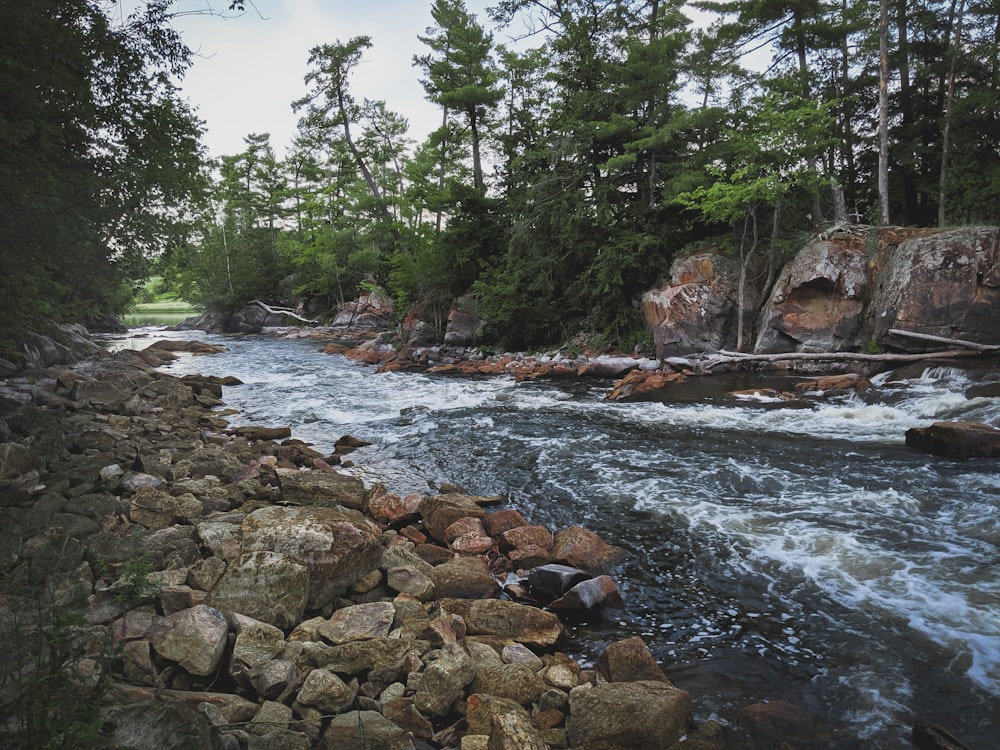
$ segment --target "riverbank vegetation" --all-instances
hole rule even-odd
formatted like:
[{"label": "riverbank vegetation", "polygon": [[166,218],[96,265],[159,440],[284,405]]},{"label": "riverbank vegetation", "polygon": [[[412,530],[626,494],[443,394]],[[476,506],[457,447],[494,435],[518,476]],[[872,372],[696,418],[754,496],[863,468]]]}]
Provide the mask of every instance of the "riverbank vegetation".
[{"label": "riverbank vegetation", "polygon": [[310,62],[303,96],[291,103],[301,117],[299,132],[282,155],[267,133],[249,133],[243,152],[224,156],[212,171],[198,142],[201,125],[174,87],[191,55],[169,24],[172,3],[156,0],[125,21],[112,22],[99,1],[41,4],[16,1],[0,34],[0,86],[11,103],[0,116],[2,243],[7,259],[0,294],[0,315],[13,329],[43,318],[76,319],[121,311],[153,262],[181,298],[200,305],[231,308],[250,300],[303,300],[313,316],[373,285],[387,290],[400,306],[439,323],[458,297],[489,322],[485,336],[508,347],[528,347],[591,331],[627,349],[642,333],[636,299],[665,275],[674,256],[695,248],[723,248],[764,269],[751,283],[765,287],[784,255],[815,229],[838,223],[932,225],[997,221],[1000,175],[998,10],[981,2],[838,3],[803,0],[709,4],[651,0],[497,0],[485,18],[470,12],[463,0],[433,0],[433,27],[415,30],[426,50],[414,58],[414,73],[441,112],[440,128],[416,142],[405,118],[365,85],[359,66],[373,50],[369,37],[335,40],[299,53]]}]

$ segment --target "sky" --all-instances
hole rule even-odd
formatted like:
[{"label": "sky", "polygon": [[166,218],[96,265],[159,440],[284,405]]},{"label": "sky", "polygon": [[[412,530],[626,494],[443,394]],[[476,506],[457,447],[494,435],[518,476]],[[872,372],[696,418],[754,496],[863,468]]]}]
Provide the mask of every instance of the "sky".
[{"label": "sky", "polygon": [[[420,69],[411,66],[414,54],[427,54],[428,48],[416,38],[434,23],[430,13],[432,0],[252,0],[247,0],[247,13],[227,19],[202,15],[184,15],[173,22],[196,56],[181,85],[182,93],[208,127],[204,141],[212,157],[239,153],[245,149],[244,137],[251,133],[271,133],[271,143],[280,158],[297,130],[297,118],[290,103],[308,93],[303,78],[307,74],[309,50],[316,45],[348,40],[359,35],[371,36],[372,46],[351,78],[351,89],[359,101],[364,98],[385,100],[389,109],[410,119],[410,136],[419,142],[439,124],[439,110],[425,98]],[[484,11],[488,0],[466,0],[466,6],[487,30],[492,26]],[[196,9],[211,1],[213,8],[223,8],[229,0],[181,0],[175,8]],[[500,44],[509,42],[504,31],[493,36]]]}]

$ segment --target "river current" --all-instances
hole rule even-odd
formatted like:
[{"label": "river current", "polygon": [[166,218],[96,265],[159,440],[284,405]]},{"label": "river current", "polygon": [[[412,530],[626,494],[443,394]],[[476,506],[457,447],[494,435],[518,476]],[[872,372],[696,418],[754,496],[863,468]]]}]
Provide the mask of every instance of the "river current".
[{"label": "river current", "polygon": [[[430,492],[441,483],[455,483],[476,494],[500,494],[529,519],[557,530],[579,522],[630,552],[630,560],[614,573],[627,607],[601,623],[574,627],[565,650],[589,662],[612,640],[640,634],[676,685],[692,692],[697,718],[733,722],[739,707],[762,700],[789,699],[860,739],[862,748],[906,748],[913,723],[938,723],[980,750],[1000,747],[1000,464],[995,460],[950,461],[905,448],[905,429],[950,418],[1000,425],[1000,397],[979,395],[965,375],[953,369],[909,369],[905,376],[879,376],[872,391],[803,406],[756,397],[733,398],[729,392],[765,384],[745,376],[714,376],[675,386],[666,401],[615,403],[604,400],[609,382],[516,382],[508,377],[476,378],[397,373],[381,374],[339,356],[321,354],[317,341],[192,335],[227,347],[227,353],[204,357],[183,356],[165,371],[237,376],[245,385],[225,389],[225,401],[242,412],[232,423],[292,426],[293,435],[329,452],[341,435],[350,434],[373,443],[351,455],[355,473],[397,492]],[[138,337],[123,344],[140,348],[149,341]],[[770,377],[765,385],[791,386]]]}]

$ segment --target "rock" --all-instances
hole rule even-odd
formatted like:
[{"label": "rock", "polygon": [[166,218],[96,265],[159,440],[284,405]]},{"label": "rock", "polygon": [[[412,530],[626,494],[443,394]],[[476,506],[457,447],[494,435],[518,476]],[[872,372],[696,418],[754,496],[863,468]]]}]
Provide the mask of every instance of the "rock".
[{"label": "rock", "polygon": [[471,686],[472,691],[510,700],[521,705],[527,706],[536,701],[548,687],[539,675],[525,664],[500,664],[492,667],[480,668]]},{"label": "rock", "polygon": [[247,516],[242,525],[244,550],[277,552],[289,556],[305,567],[309,575],[309,594],[307,604],[308,608],[319,608],[328,604],[345,591],[351,583],[378,567],[383,551],[376,527],[359,513],[343,508],[273,506],[260,509]]},{"label": "rock", "polygon": [[599,658],[597,668],[601,675],[609,682],[657,681],[662,682],[668,681],[641,637],[637,636],[609,644]]},{"label": "rock", "polygon": [[958,459],[966,459],[974,457],[984,457],[993,458],[1000,457],[1000,430],[986,424],[967,422],[937,422],[928,427],[911,428],[905,432],[906,446],[937,455]]},{"label": "rock", "polygon": [[894,348],[920,352],[939,345],[887,334],[891,328],[988,344],[1000,344],[1000,331],[995,323],[1000,305],[1000,231],[995,227],[978,227],[935,232],[905,240],[886,249],[878,258],[878,274],[868,312],[870,337]]},{"label": "rock", "polygon": [[626,560],[627,554],[623,549],[609,545],[593,532],[578,526],[572,526],[555,534],[551,552],[553,559],[592,573],[606,573]]},{"label": "rock", "polygon": [[408,594],[422,601],[428,601],[435,596],[435,587],[431,578],[412,565],[403,565],[389,568],[387,572],[387,582],[389,587],[395,591]]},{"label": "rock", "polygon": [[569,612],[578,613],[589,612],[598,613],[606,607],[617,609],[622,609],[624,605],[617,586],[610,577],[603,575],[579,583],[562,596],[549,604],[550,609],[562,612]]},{"label": "rock", "polygon": [[395,608],[391,602],[374,602],[346,607],[335,611],[330,619],[322,623],[318,629],[319,634],[327,641],[334,644],[339,644],[355,640],[371,638],[384,638],[388,635],[395,616]]},{"label": "rock", "polygon": [[535,567],[529,570],[527,574],[527,582],[532,592],[549,600],[560,597],[574,586],[590,578],[589,574],[575,567],[553,563]]},{"label": "rock", "polygon": [[477,674],[477,666],[458,643],[445,643],[438,658],[427,666],[423,673],[414,697],[414,705],[421,713],[436,716],[442,716],[448,713],[453,703],[463,696],[464,689],[473,681]]},{"label": "rock", "polygon": [[817,241],[806,245],[782,270],[762,313],[760,331],[754,349],[756,353],[805,352],[826,352],[857,349],[864,316],[864,300],[868,286],[868,257],[863,249],[832,241]]},{"label": "rock", "polygon": [[419,511],[423,517],[425,527],[430,535],[439,541],[447,542],[445,531],[449,526],[460,519],[468,516],[483,520],[487,514],[475,501],[472,497],[455,493],[427,497],[422,500]]},{"label": "rock", "polygon": [[671,267],[669,284],[647,292],[642,296],[642,308],[647,324],[652,330],[657,357],[662,358],[689,354],[695,352],[711,352],[734,347],[736,340],[736,291],[739,275],[738,260],[716,253],[702,253],[677,258]]},{"label": "rock", "polygon": [[315,707],[326,713],[339,713],[350,707],[353,703],[358,691],[357,681],[353,679],[351,684],[346,683],[333,673],[325,669],[313,669],[308,675],[298,693],[297,701],[303,705]]},{"label": "rock", "polygon": [[687,376],[681,372],[672,372],[668,373],[657,371],[635,370],[614,384],[613,388],[606,396],[606,400],[638,400],[642,398],[649,398],[649,394],[653,394],[668,387],[669,384],[685,381]]},{"label": "rock", "polygon": [[785,701],[777,700],[766,703],[759,703],[744,707],[739,711],[738,726],[749,734],[756,743],[777,747],[783,744],[791,745],[796,748],[827,747],[832,736],[828,728],[814,716],[802,708]]},{"label": "rock", "polygon": [[204,604],[166,616],[154,626],[150,636],[151,645],[161,657],[176,662],[193,675],[205,677],[212,675],[219,666],[227,643],[228,627],[224,614]]},{"label": "rock", "polygon": [[542,660],[523,644],[515,643],[504,647],[501,654],[501,658],[504,663],[511,664],[521,664],[527,666],[534,672],[540,671],[544,665]]},{"label": "rock", "polygon": [[210,593],[208,603],[222,611],[240,613],[274,626],[282,630],[287,630],[301,621],[308,600],[310,576],[307,568],[288,555],[272,552],[256,552],[243,555],[230,563],[216,586]]},{"label": "rock", "polygon": [[298,671],[294,662],[282,659],[260,662],[246,673],[246,679],[261,698],[269,700],[277,699],[298,677]]},{"label": "rock", "polygon": [[493,599],[483,599],[470,602],[453,599],[441,600],[441,609],[460,615],[464,618],[469,635],[481,635],[496,636],[525,644],[544,646],[555,645],[562,633],[562,627],[557,616],[552,613],[537,608],[508,601]]},{"label": "rock", "polygon": [[[486,750],[547,750],[548,746],[532,723],[526,711],[515,702],[487,694],[473,694],[469,696],[467,703],[467,717],[471,737],[487,737]],[[465,742],[461,747],[465,750]]]},{"label": "rock", "polygon": [[150,701],[115,707],[111,711],[114,727],[114,741],[116,746],[132,748],[136,750],[215,750],[210,723],[206,717],[178,701]]},{"label": "rock", "polygon": [[247,728],[250,733],[263,736],[278,730],[287,730],[294,719],[292,707],[272,701],[265,700]]},{"label": "rock", "polygon": [[914,746],[919,750],[972,750],[969,746],[965,744],[945,728],[931,724],[918,724],[913,726],[911,736]]},{"label": "rock", "polygon": [[246,671],[275,657],[283,648],[285,644],[283,631],[274,626],[243,615],[235,614],[230,618],[236,637],[233,647],[231,671]]},{"label": "rock", "polygon": [[333,718],[323,735],[324,746],[331,749],[348,748],[352,750],[415,750],[410,734],[376,711],[366,710],[358,710],[339,715]]},{"label": "rock", "polygon": [[476,557],[463,557],[450,560],[433,568],[428,577],[433,583],[436,596],[440,598],[463,598],[468,599],[491,598],[499,595],[501,585],[491,576],[486,561]]},{"label": "rock", "polygon": [[[452,347],[469,347],[474,345],[479,334],[485,326],[485,322],[476,314],[467,310],[456,308],[452,308],[449,313],[444,336],[444,345]],[[455,302],[462,302],[461,298]]]},{"label": "rock", "polygon": [[385,670],[389,668],[395,668],[402,672],[404,659],[410,654],[419,655],[428,648],[428,642],[393,638],[377,638],[358,641],[353,641],[337,646],[327,646],[319,644],[308,644],[307,654],[318,666],[340,674],[359,674],[373,670]]},{"label": "rock", "polygon": [[415,514],[408,511],[399,495],[388,492],[380,485],[370,493],[368,501],[368,513],[377,520],[392,525],[399,524],[412,518]]},{"label": "rock", "polygon": [[39,470],[42,466],[42,461],[28,448],[16,442],[0,443],[0,507],[20,504],[31,497],[39,483]]},{"label": "rock", "polygon": [[381,330],[390,326],[394,312],[391,299],[385,295],[377,294],[360,295],[356,300],[343,304],[340,311],[331,323],[332,328],[346,328],[358,330]]},{"label": "rock", "polygon": [[251,425],[237,427],[231,431],[232,434],[242,437],[252,442],[261,441],[276,441],[291,437],[291,428],[286,426],[278,427],[271,427]]},{"label": "rock", "polygon": [[529,525],[520,512],[513,509],[501,509],[488,514],[484,520],[484,524],[488,534],[493,537],[499,537],[505,532],[518,527]]},{"label": "rock", "polygon": [[410,732],[416,737],[428,739],[432,737],[434,732],[434,725],[415,708],[412,698],[400,697],[384,700],[381,704],[381,712],[383,716],[401,728]]},{"label": "rock", "polygon": [[546,551],[551,549],[553,542],[553,535],[548,529],[542,526],[521,526],[504,532],[500,537],[500,546],[502,550],[507,551],[534,546]]},{"label": "rock", "polygon": [[642,748],[650,750],[666,750],[680,740],[690,726],[692,718],[692,702],[689,694],[666,683],[655,681],[640,681],[577,687],[570,692],[570,715],[567,721],[567,734],[573,750],[625,750],[631,748]]},{"label": "rock", "polygon": [[357,477],[336,473],[290,470],[279,470],[277,474],[280,486],[282,501],[287,504],[307,506],[314,505],[333,506],[337,505],[366,512],[368,508],[367,493],[362,481]]}]

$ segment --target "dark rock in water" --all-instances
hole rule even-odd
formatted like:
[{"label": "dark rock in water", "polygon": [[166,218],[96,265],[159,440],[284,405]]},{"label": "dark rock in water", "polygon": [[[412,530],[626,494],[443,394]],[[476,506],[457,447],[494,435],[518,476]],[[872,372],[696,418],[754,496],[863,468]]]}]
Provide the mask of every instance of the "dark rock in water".
[{"label": "dark rock in water", "polygon": [[912,730],[911,738],[917,750],[971,750],[971,748],[962,742],[947,730],[939,726],[931,725],[915,725]]},{"label": "dark rock in water", "polygon": [[528,571],[527,578],[528,585],[534,593],[546,596],[551,599],[560,597],[576,585],[590,578],[589,574],[579,569],[570,566],[553,563],[533,568]]},{"label": "dark rock in water", "polygon": [[624,606],[619,590],[613,580],[609,576],[603,575],[579,583],[549,605],[551,609],[559,611],[583,613],[590,612],[598,613],[605,608],[620,609]]},{"label": "dark rock in water", "polygon": [[748,734],[756,742],[755,746],[768,747],[792,746],[803,750],[813,748],[827,750],[845,747],[840,740],[835,740],[830,731],[820,720],[801,707],[782,700],[777,700],[766,703],[759,703],[744,707],[739,713],[738,726]]},{"label": "dark rock in water", "polygon": [[906,433],[906,445],[930,453],[956,459],[964,459],[976,457],[1000,457],[1000,430],[984,424],[969,422],[937,422],[928,427],[910,428]]}]

